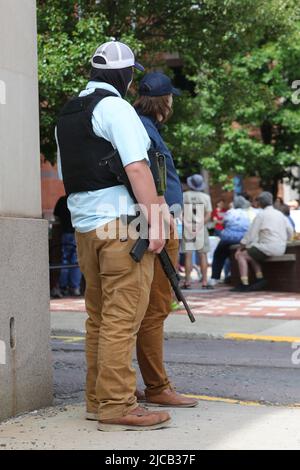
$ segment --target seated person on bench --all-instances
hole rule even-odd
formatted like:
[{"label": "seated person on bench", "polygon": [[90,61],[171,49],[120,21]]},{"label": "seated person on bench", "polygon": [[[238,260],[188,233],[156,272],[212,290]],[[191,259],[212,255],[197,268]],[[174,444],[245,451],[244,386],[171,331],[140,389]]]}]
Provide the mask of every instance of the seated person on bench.
[{"label": "seated person on bench", "polygon": [[[261,263],[271,256],[282,256],[286,250],[287,242],[293,237],[293,229],[287,218],[278,210],[273,207],[273,197],[271,193],[267,192],[262,192],[257,199],[259,205],[263,210],[260,212],[252,223],[248,231],[240,242],[240,246],[235,255],[239,268],[241,280],[241,284],[231,291],[242,292],[247,292],[257,290],[263,290],[266,286],[266,282],[263,277]],[[250,286],[248,274],[249,263],[252,267],[256,276],[256,282]]]}]

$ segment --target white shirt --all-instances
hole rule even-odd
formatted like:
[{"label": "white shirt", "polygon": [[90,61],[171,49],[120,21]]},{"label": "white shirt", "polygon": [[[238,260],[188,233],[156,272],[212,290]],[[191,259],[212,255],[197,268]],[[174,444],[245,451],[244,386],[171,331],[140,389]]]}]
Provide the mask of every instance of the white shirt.
[{"label": "white shirt", "polygon": [[246,248],[255,247],[264,253],[268,256],[280,256],[284,254],[286,250],[287,242],[293,237],[293,230],[291,225],[286,216],[272,206],[268,206],[256,216],[248,231],[241,241],[241,244],[246,245]]},{"label": "white shirt", "polygon": [[[126,101],[122,99],[118,91],[112,86],[106,83],[90,81],[85,90],[80,93],[80,96],[85,96],[95,91],[96,87],[116,93],[117,97],[107,97],[97,104],[94,110],[92,117],[92,121],[93,129],[96,135],[109,141],[114,148],[118,149],[124,167],[131,163],[144,160],[149,162],[147,152],[150,147],[151,143],[150,139],[134,108]],[[68,207],[71,213],[72,224],[76,230],[83,233],[94,230],[101,226],[106,224],[119,217],[123,214],[134,214],[133,208],[134,203],[125,186],[120,185],[118,186],[99,190],[76,193],[71,194],[68,198]],[[60,153],[58,148],[58,169],[60,173]]]}]

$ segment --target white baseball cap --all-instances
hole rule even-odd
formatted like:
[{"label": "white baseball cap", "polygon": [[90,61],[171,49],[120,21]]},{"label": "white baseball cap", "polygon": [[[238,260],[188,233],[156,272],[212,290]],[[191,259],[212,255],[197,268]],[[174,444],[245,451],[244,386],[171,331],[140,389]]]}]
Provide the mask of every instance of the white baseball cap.
[{"label": "white baseball cap", "polygon": [[119,69],[126,68],[132,66],[139,70],[144,71],[144,67],[140,64],[135,61],[135,57],[133,52],[126,44],[116,41],[111,41],[103,44],[98,47],[93,56],[91,60],[92,66],[97,69]]}]

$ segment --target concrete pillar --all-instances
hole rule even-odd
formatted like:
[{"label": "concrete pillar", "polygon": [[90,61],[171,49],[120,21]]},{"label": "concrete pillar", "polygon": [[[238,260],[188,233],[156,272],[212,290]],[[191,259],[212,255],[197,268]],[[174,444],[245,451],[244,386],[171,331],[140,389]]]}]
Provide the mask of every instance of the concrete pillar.
[{"label": "concrete pillar", "polygon": [[48,226],[41,216],[38,97],[36,26],[36,0],[0,0],[0,190],[0,420],[22,412],[50,405],[52,400],[52,379],[49,341],[50,333],[48,261]]}]

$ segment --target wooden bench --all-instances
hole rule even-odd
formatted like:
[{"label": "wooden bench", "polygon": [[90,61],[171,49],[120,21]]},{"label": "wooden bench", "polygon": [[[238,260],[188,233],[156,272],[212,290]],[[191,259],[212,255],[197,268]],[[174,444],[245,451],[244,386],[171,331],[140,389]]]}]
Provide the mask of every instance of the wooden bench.
[{"label": "wooden bench", "polygon": [[281,256],[274,256],[270,257],[264,261],[266,262],[264,263],[279,262],[285,262],[296,261],[296,255],[294,254],[285,254]]},{"label": "wooden bench", "polygon": [[[280,256],[269,257],[262,265],[264,277],[268,282],[267,290],[287,292],[295,292],[300,293],[300,241],[288,242],[286,253],[284,255]],[[240,282],[240,276],[238,266],[234,256],[239,245],[233,245],[231,248],[231,282],[233,286],[237,286]],[[255,281],[255,276],[250,267],[249,272],[250,283]]]}]

